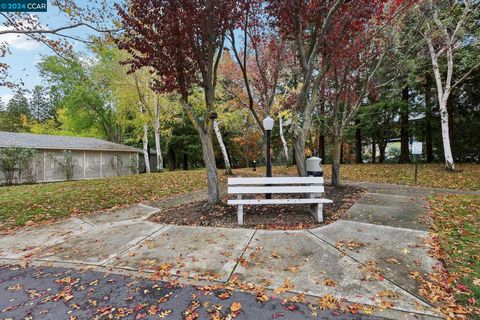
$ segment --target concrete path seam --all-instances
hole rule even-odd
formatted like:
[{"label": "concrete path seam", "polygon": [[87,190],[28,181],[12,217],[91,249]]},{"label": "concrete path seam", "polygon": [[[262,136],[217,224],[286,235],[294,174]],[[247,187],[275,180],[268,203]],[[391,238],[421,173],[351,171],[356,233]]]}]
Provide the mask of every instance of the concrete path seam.
[{"label": "concrete path seam", "polygon": [[79,220],[84,223],[88,224],[89,226],[93,226],[95,225],[87,221],[82,217],[73,217]]},{"label": "concrete path seam", "polygon": [[[141,203],[138,203],[138,205],[149,209],[152,209],[153,211],[152,213],[162,210],[160,209],[155,207],[149,206],[145,204]],[[149,214],[151,214],[150,212]]]},{"label": "concrete path seam", "polygon": [[167,227],[169,225],[162,225],[162,226],[151,233],[132,244],[132,245],[116,254],[114,254],[106,260],[103,260],[101,264],[99,265],[104,266],[105,266],[116,257],[120,256],[121,255],[129,250],[141,242],[148,238],[152,236],[156,233],[161,231]]},{"label": "concrete path seam", "polygon": [[414,229],[399,227],[390,226],[381,224],[376,224],[352,220],[348,220],[340,219],[330,224],[318,227],[311,229],[305,229],[310,232],[312,230],[320,230],[324,228],[326,228],[336,223],[343,222],[343,223],[360,224],[365,225],[365,227],[371,226],[376,227],[380,227],[384,228],[397,230],[402,231],[407,231],[421,234],[422,235],[428,235],[429,231]]},{"label": "concrete path seam", "polygon": [[408,200],[414,199],[422,201],[426,201],[425,198],[425,196],[420,196],[422,197],[415,196],[403,195],[386,193],[372,192],[367,192],[363,197],[370,195],[375,195],[388,196],[392,197],[405,198],[410,199]]},{"label": "concrete path seam", "polygon": [[[343,182],[347,185],[353,185],[362,186],[368,189],[368,187],[381,187],[382,185],[388,187],[404,188],[408,188],[419,189],[419,191],[426,191],[430,194],[439,194],[444,193],[459,194],[476,195],[480,195],[480,191],[475,190],[461,189],[453,189],[437,187],[429,187],[417,185],[387,183],[377,182],[355,181],[347,180]],[[326,184],[329,180],[325,180]],[[389,193],[383,193],[386,194],[391,194]]]},{"label": "concrete path seam", "polygon": [[[382,275],[384,278],[386,280],[393,285],[398,288],[404,291],[410,295],[424,302],[428,305],[433,309],[435,309],[435,306],[434,306],[424,299],[424,298],[413,293],[386,277],[386,276]],[[306,231],[333,248],[337,251],[351,258],[351,259],[364,266],[366,266],[363,262],[357,259],[346,252],[339,249],[326,240],[313,233],[308,230]],[[424,313],[419,313],[422,314]]]},{"label": "concrete path seam", "polygon": [[254,237],[257,231],[257,229],[255,229],[246,245],[243,249],[234,266],[229,276],[226,281],[227,282],[229,281],[235,272],[241,259],[245,253]]}]

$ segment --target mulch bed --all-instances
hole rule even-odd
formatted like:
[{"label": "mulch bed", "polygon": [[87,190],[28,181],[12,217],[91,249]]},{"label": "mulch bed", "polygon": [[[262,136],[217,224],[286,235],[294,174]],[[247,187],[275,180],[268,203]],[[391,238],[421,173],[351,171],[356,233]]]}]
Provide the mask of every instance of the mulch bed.
[{"label": "mulch bed", "polygon": [[[213,206],[208,206],[206,201],[202,201],[194,202],[165,209],[152,216],[149,220],[157,223],[168,224],[198,226],[207,226],[237,228],[248,228],[290,230],[306,229],[323,225],[328,224],[343,217],[349,208],[366,193],[366,189],[360,187],[348,186],[337,188],[333,188],[329,186],[325,186],[325,198],[333,200],[333,204],[328,204],[324,205],[324,222],[320,223],[316,222],[310,213],[308,205],[262,205],[244,206],[244,225],[238,226],[236,216],[237,206],[230,206],[226,205],[227,200],[226,196],[222,198],[223,204]],[[273,198],[280,198],[286,196],[290,198],[301,197],[294,195],[274,195]]]}]

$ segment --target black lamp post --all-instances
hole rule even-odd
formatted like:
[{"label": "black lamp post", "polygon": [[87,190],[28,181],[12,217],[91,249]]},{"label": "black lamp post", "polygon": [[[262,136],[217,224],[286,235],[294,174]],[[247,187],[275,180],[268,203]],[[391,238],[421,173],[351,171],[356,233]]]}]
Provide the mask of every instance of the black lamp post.
[{"label": "black lamp post", "polygon": [[[263,125],[266,132],[266,177],[271,177],[272,175],[271,161],[270,152],[270,136],[274,123],[273,119],[268,116],[263,120]],[[271,194],[266,194],[266,199],[271,199]]]}]

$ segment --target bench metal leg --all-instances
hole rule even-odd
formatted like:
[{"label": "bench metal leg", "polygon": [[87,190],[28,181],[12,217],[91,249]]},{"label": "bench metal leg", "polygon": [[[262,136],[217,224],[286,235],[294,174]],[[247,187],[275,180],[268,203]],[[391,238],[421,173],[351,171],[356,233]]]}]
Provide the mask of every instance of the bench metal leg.
[{"label": "bench metal leg", "polygon": [[312,214],[314,218],[317,222],[323,222],[323,204],[317,204],[316,206],[315,204],[311,211]]},{"label": "bench metal leg", "polygon": [[239,225],[243,225],[243,205],[238,205],[237,216],[237,220]]},{"label": "bench metal leg", "polygon": [[[243,225],[243,205],[238,205],[237,212],[237,221],[239,225]],[[237,199],[241,200],[243,195],[239,194],[237,195]]]}]

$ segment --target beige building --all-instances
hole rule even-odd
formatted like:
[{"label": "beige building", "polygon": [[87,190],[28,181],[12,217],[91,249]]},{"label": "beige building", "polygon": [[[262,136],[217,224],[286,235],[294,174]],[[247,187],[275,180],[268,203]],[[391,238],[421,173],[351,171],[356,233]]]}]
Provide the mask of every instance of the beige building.
[{"label": "beige building", "polygon": [[[122,176],[139,172],[139,155],[143,150],[98,139],[78,137],[45,135],[22,133],[0,132],[0,157],[6,157],[7,150],[10,150],[10,155],[16,150],[21,153],[23,149],[28,150],[30,155],[27,161],[16,163],[15,168],[7,170],[0,168],[0,183],[48,182],[53,181],[90,179],[114,176]],[[5,162],[0,161],[0,166]],[[22,148],[20,149],[9,149],[10,148]]]}]

